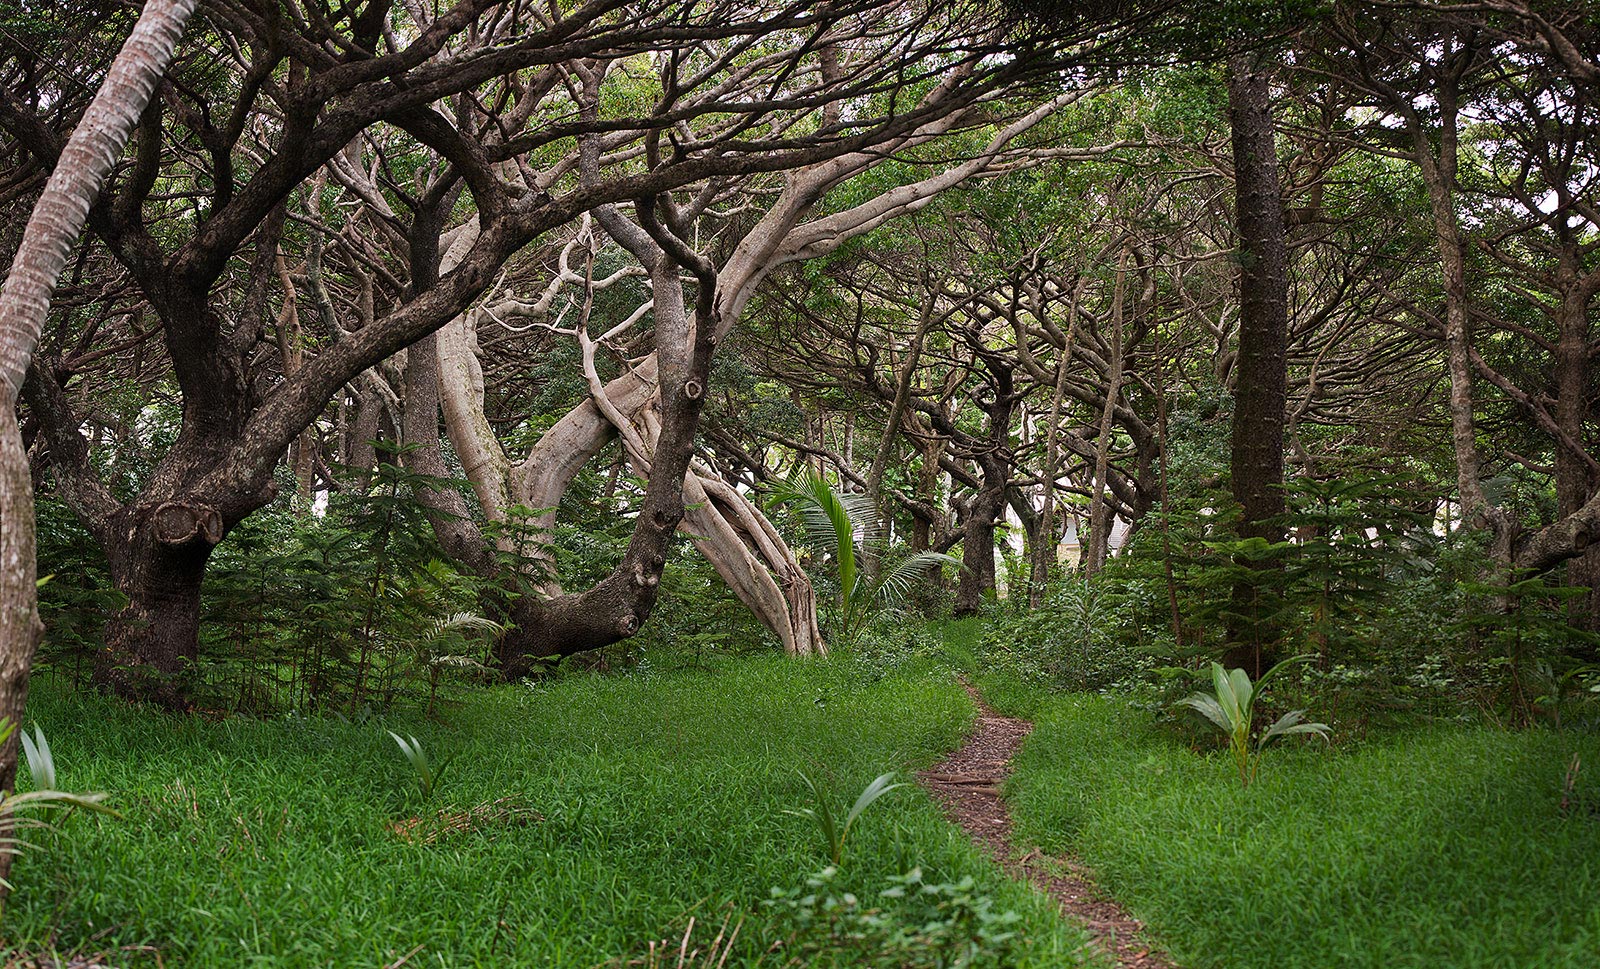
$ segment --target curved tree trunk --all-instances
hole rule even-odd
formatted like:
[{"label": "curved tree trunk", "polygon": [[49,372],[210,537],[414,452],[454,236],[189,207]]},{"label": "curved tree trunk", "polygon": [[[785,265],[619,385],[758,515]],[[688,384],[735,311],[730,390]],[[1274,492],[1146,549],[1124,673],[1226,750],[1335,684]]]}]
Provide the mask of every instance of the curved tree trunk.
[{"label": "curved tree trunk", "polygon": [[686,517],[683,525],[700,551],[762,624],[777,636],[789,656],[824,655],[827,650],[819,628],[815,592],[799,561],[771,523],[743,493],[717,478],[691,473],[685,480]]},{"label": "curved tree trunk", "polygon": [[[194,8],[194,0],[149,0],[101,86],[63,150],[28,223],[10,271],[0,289],[0,717],[20,725],[33,656],[42,632],[37,607],[33,496],[26,455],[15,413],[18,397],[47,315],[54,288],[94,201],[167,68],[186,22]],[[14,734],[0,745],[0,791],[10,791],[15,781],[17,739]],[[0,900],[13,855],[0,852]]]},{"label": "curved tree trunk", "polygon": [[[649,469],[646,492],[622,561],[607,578],[583,593],[541,600],[530,597],[519,600],[518,623],[532,640],[501,641],[500,656],[503,674],[513,677],[525,674],[539,658],[568,655],[607,646],[636,634],[653,609],[670,543],[684,515],[684,491],[715,344],[714,278],[704,270],[692,325],[684,308],[677,263],[661,252],[652,262],[658,358],[668,357],[661,367],[660,394],[640,414],[659,428],[652,447],[613,412],[630,450],[630,459]],[[593,369],[593,347],[585,343],[585,368],[599,406],[610,407]],[[682,342],[664,349],[662,344],[679,335],[688,335]]]},{"label": "curved tree trunk", "polygon": [[1005,508],[1010,469],[1006,454],[1014,402],[1012,372],[1006,364],[991,363],[995,399],[983,408],[989,416],[989,431],[984,448],[976,457],[982,472],[980,487],[973,499],[962,542],[962,568],[957,588],[953,612],[959,616],[975,614],[980,609],[983,595],[995,590],[995,523]]},{"label": "curved tree trunk", "polygon": [[[923,207],[934,196],[987,169],[1011,141],[1072,99],[1065,95],[1035,109],[998,133],[983,152],[921,181],[898,188],[846,210],[803,222],[828,189],[884,161],[876,151],[848,154],[790,173],[778,198],[734,248],[719,271],[683,243],[628,223],[609,205],[592,212],[607,233],[652,271],[658,350],[603,389],[592,385],[590,398],[559,421],[518,465],[512,466],[483,415],[483,375],[475,357],[474,319],[470,315],[451,322],[439,339],[441,395],[448,431],[487,515],[501,519],[515,503],[531,509],[529,551],[544,557],[558,502],[579,470],[620,431],[669,456],[668,469],[679,462],[672,428],[679,403],[672,397],[678,371],[695,357],[683,341],[691,332],[710,347],[733,327],[761,280],[781,265],[819,256],[891,219]],[[735,592],[794,653],[820,651],[813,595],[793,557],[759,536],[773,533],[753,508],[710,502],[694,535]],[[529,667],[529,657],[563,654],[610,643],[631,634],[654,601],[654,589],[629,591],[619,572],[580,596],[563,595],[552,566],[542,584],[546,599],[524,597],[512,612],[517,630],[502,641],[502,659],[509,676]],[[695,489],[696,482],[682,480],[688,457],[667,482],[659,456],[629,455],[637,469],[649,465],[646,503],[665,513],[662,496]],[[703,287],[693,327],[685,325],[677,276],[657,278],[664,248],[669,246],[675,260],[691,267]],[[635,553],[656,541],[636,528],[628,555],[637,585],[661,565]],[[583,113],[595,114],[604,67],[580,72],[584,90]],[[591,139],[581,147],[579,167],[583,179],[593,179],[598,169],[598,143]],[[956,122],[956,115],[930,120],[906,145],[941,136]],[[660,436],[643,427],[629,427],[631,414],[648,414],[652,395],[660,411]],[[705,379],[688,377],[703,396]],[[684,514],[681,507],[671,512],[674,525]],[[572,276],[592,288],[594,278]],[[785,599],[780,611],[775,590]]]}]

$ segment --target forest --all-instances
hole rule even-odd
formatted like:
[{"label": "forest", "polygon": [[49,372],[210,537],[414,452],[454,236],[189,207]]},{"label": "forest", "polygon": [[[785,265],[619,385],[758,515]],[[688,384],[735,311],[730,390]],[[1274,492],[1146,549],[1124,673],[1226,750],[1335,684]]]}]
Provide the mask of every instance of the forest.
[{"label": "forest", "polygon": [[0,967],[379,966],[1287,969],[1600,966],[1600,331],[1600,5],[1587,0],[313,0],[16,0],[0,12],[0,550]]}]

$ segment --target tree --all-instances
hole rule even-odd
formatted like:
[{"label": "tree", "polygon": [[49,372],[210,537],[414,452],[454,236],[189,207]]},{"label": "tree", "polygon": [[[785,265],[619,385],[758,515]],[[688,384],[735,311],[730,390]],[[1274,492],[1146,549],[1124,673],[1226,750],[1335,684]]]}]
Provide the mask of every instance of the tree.
[{"label": "tree", "polygon": [[[61,153],[24,230],[23,238],[0,290],[0,721],[21,724],[32,660],[43,628],[38,616],[32,480],[16,414],[19,394],[48,313],[51,295],[91,208],[167,66],[194,6],[193,0],[148,0],[135,26]],[[17,769],[17,730],[12,730],[0,745],[0,790],[11,790]],[[0,853],[0,888],[4,888],[13,853]]]},{"label": "tree", "polygon": [[[281,28],[241,9],[218,13],[168,107],[146,115],[135,164],[89,224],[160,320],[160,334],[182,401],[183,422],[176,440],[130,501],[114,495],[87,460],[78,411],[56,366],[36,367],[28,395],[63,494],[106,547],[116,583],[130,602],[109,624],[101,679],[121,693],[182,703],[174,678],[194,656],[200,587],[211,551],[233,525],[274,497],[273,467],[340,389],[381,361],[459,316],[492,286],[506,261],[531,241],[599,205],[630,200],[646,204],[677,188],[744,173],[800,168],[897,143],[1052,63],[1054,42],[1015,46],[1016,57],[998,61],[991,32],[912,18],[883,34],[880,5],[855,2],[697,12],[689,22],[670,4],[630,8],[600,0],[529,27],[502,20],[489,32],[473,28],[483,4],[469,0],[438,15],[378,11],[391,19],[346,9],[333,41],[346,55],[327,54],[320,24]],[[405,237],[409,278],[375,285],[373,317],[355,328],[336,320],[292,373],[255,351],[270,330],[273,268],[282,249],[303,236],[284,211],[319,170],[372,205],[381,230]],[[630,73],[648,62],[658,79],[584,117],[574,81],[589,63],[628,64]],[[477,235],[451,271],[439,274],[440,236],[431,225],[457,192],[472,201]],[[7,110],[0,118],[37,157],[54,161],[60,142],[32,112]],[[869,37],[889,58],[862,57],[838,75],[820,67],[818,51],[852,37]],[[375,159],[379,191],[351,172],[350,145],[371,138],[405,143]],[[593,135],[602,153],[599,179],[577,173],[579,135]],[[826,123],[828,105],[855,105],[849,117]],[[918,87],[945,91],[930,101],[902,94]],[[361,269],[377,278],[391,271],[379,258]],[[156,193],[157,175],[189,190]],[[453,120],[436,107],[451,98],[462,109]],[[690,141],[673,142],[681,125],[697,125]],[[355,262],[373,259],[349,238]],[[821,116],[822,126],[796,127],[801,118]],[[644,554],[646,573],[660,569],[654,554]],[[282,123],[253,124],[268,109]],[[176,162],[162,174],[168,144]]]},{"label": "tree", "polygon": [[[1282,542],[1284,428],[1286,397],[1288,325],[1288,247],[1271,104],[1272,71],[1260,54],[1240,54],[1229,60],[1228,96],[1237,220],[1240,305],[1235,403],[1231,434],[1231,490],[1242,511],[1240,536]],[[1257,676],[1273,664],[1269,630],[1253,623],[1249,642],[1240,642],[1224,659],[1225,666],[1246,668]],[[1239,611],[1252,611],[1249,589],[1242,588],[1235,594]]]}]

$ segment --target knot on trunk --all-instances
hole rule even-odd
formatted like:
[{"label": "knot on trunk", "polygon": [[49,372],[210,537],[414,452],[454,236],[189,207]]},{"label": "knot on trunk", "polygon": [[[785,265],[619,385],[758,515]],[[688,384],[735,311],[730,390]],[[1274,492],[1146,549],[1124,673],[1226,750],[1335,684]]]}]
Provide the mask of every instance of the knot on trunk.
[{"label": "knot on trunk", "polygon": [[690,400],[700,400],[704,393],[704,388],[700,381],[695,379],[691,379],[686,381],[683,388],[683,392],[686,398]]},{"label": "knot on trunk", "polygon": [[618,620],[615,627],[617,634],[623,637],[630,637],[638,631],[639,625],[639,621],[636,615],[629,613]]},{"label": "knot on trunk", "polygon": [[212,507],[199,503],[169,501],[158,505],[150,515],[149,526],[153,537],[162,544],[170,546],[181,546],[198,540],[214,546],[223,539],[223,524],[220,514]]}]

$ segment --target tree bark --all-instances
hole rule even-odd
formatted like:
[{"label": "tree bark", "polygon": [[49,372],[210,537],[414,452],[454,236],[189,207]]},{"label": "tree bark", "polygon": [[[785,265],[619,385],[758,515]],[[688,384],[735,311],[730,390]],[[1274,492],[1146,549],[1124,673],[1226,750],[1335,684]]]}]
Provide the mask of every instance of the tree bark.
[{"label": "tree bark", "polygon": [[1061,473],[1062,461],[1059,425],[1063,408],[1066,380],[1070,370],[1077,328],[1077,319],[1084,283],[1081,277],[1074,289],[1057,366],[1049,413],[1045,429],[1045,466],[1043,470],[1043,499],[1037,525],[1038,536],[1034,541],[1029,588],[1029,605],[1033,610],[1043,606],[1050,580],[1058,565],[1057,508],[1056,482]]},{"label": "tree bark", "polygon": [[[877,523],[879,535],[886,544],[889,540],[892,515],[887,505],[883,500],[883,478],[900,432],[901,424],[907,409],[926,334],[936,312],[936,299],[930,297],[925,304],[916,329],[896,377],[895,395],[886,418],[883,434],[866,477],[865,492],[879,518]],[[882,564],[877,554],[868,553],[866,564],[868,576],[876,576]]]},{"label": "tree bark", "polygon": [[[1600,284],[1600,272],[1583,273],[1577,240],[1563,219],[1560,227],[1561,247],[1555,281],[1560,302],[1555,311],[1558,334],[1554,374],[1557,394],[1555,420],[1566,441],[1556,442],[1556,484],[1558,517],[1564,519],[1579,512],[1597,491],[1589,455],[1580,449],[1587,445],[1586,422],[1589,416],[1590,338],[1589,307]],[[1571,603],[1569,618],[1577,627],[1593,631],[1600,623],[1600,548],[1587,548],[1570,560],[1567,566],[1567,585],[1589,589],[1588,595]]]},{"label": "tree bark", "polygon": [[532,642],[501,643],[501,669],[509,678],[527,674],[540,658],[569,655],[610,645],[636,634],[654,607],[670,542],[684,516],[684,488],[700,414],[703,409],[719,321],[716,309],[716,279],[710,268],[698,265],[699,291],[692,324],[686,317],[677,262],[663,252],[652,261],[651,274],[657,325],[657,353],[661,374],[660,393],[652,405],[659,408],[659,431],[651,453],[633,455],[649,466],[648,485],[622,562],[610,575],[584,593],[541,600],[526,596],[515,619],[532,629]]},{"label": "tree bark", "polygon": [[1012,371],[1003,361],[990,360],[994,399],[981,405],[988,415],[989,426],[984,448],[976,457],[981,470],[981,484],[973,499],[962,542],[962,569],[959,577],[953,611],[958,617],[979,612],[984,594],[995,589],[995,524],[1005,507],[1010,468],[1007,456],[1012,412],[1015,405]]},{"label": "tree bark", "polygon": [[[147,0],[130,35],[63,150],[30,217],[12,267],[0,289],[0,717],[20,727],[33,655],[42,633],[37,606],[33,498],[26,453],[14,411],[47,314],[54,289],[92,205],[165,72],[195,0]],[[14,732],[0,747],[0,791],[10,791],[15,781],[18,740]],[[0,851],[0,900],[13,855]]]},{"label": "tree bark", "polygon": [[108,545],[108,564],[113,583],[129,600],[107,623],[105,647],[96,663],[96,679],[126,699],[150,701],[173,709],[184,707],[187,692],[184,680],[197,656],[202,584],[207,560],[224,533],[222,516],[212,507],[195,501],[170,501],[120,512],[109,524],[117,539]]},{"label": "tree bark", "polygon": [[[1228,84],[1238,230],[1241,298],[1235,406],[1231,435],[1231,489],[1242,510],[1240,536],[1275,542],[1283,540],[1282,526],[1269,521],[1285,511],[1282,489],[1288,310],[1287,239],[1271,110],[1271,70],[1245,54],[1231,61]],[[1243,667],[1259,676],[1273,654],[1272,631],[1252,622],[1253,630],[1230,630],[1234,641],[1223,662],[1231,667]],[[1237,612],[1250,611],[1249,590],[1241,586],[1235,593]]]},{"label": "tree bark", "polygon": [[1097,574],[1109,556],[1110,536],[1115,520],[1114,508],[1107,494],[1110,456],[1115,428],[1114,420],[1123,377],[1124,362],[1123,318],[1125,309],[1128,251],[1125,247],[1119,259],[1113,291],[1111,322],[1112,331],[1107,373],[1106,397],[1097,432],[1094,469],[1092,481],[1089,543],[1084,563],[1084,575],[1089,578]]}]

